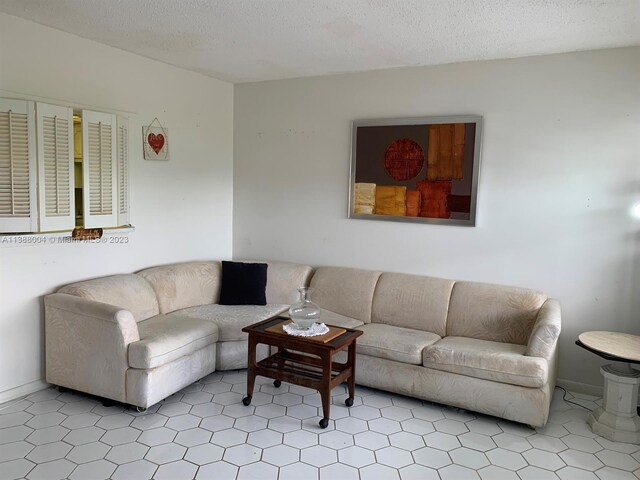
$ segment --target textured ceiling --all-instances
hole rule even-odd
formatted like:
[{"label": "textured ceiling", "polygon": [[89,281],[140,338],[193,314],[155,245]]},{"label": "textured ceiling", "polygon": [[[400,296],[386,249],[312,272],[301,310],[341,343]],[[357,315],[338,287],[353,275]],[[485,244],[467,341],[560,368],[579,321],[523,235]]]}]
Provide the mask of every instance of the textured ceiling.
[{"label": "textured ceiling", "polygon": [[640,0],[0,0],[0,11],[24,18],[109,45],[224,80],[242,82],[447,63],[462,61],[503,58],[633,45],[640,45]]}]

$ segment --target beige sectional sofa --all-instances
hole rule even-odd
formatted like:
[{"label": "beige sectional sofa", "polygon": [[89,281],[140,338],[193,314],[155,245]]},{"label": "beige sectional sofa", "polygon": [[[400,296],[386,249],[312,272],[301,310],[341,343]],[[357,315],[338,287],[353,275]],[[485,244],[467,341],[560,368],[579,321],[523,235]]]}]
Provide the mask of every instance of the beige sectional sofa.
[{"label": "beige sectional sofa", "polygon": [[308,284],[312,269],[308,266],[268,261],[267,306],[234,306],[218,305],[221,281],[221,262],[190,262],[150,268],[137,273],[104,277],[68,285],[45,297],[45,362],[46,380],[52,384],[122,402],[145,409],[215,370],[225,370],[247,367],[247,339],[241,328],[286,311],[290,303],[296,301],[296,287]]},{"label": "beige sectional sofa", "polygon": [[314,288],[312,299],[322,308],[322,322],[364,331],[357,342],[356,383],[442,403],[537,426],[546,424],[556,376],[557,341],[561,326],[560,303],[541,293],[526,289],[411,275],[335,267],[312,267],[268,261],[267,306],[217,306],[220,286],[220,264],[216,262],[193,262],[152,268],[130,275],[118,275],[72,284],[45,298],[46,350],[46,373],[48,382],[146,408],[212,371],[246,367],[247,346],[242,327],[285,311],[296,298],[296,287],[309,284]]}]

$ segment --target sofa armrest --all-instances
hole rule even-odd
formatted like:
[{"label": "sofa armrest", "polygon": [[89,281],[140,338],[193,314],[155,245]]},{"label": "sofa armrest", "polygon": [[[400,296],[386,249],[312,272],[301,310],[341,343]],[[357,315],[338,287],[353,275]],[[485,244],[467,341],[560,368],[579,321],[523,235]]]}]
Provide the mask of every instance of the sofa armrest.
[{"label": "sofa armrest", "polygon": [[138,328],[132,313],[119,307],[67,294],[57,293],[44,297],[45,313],[45,342],[46,380],[53,384],[124,402],[126,401],[126,371],[129,367],[127,356],[129,343],[139,340]]},{"label": "sofa armrest", "polygon": [[544,358],[548,360],[552,359],[561,330],[561,308],[558,300],[549,298],[542,306],[539,311],[529,339],[525,355]]}]

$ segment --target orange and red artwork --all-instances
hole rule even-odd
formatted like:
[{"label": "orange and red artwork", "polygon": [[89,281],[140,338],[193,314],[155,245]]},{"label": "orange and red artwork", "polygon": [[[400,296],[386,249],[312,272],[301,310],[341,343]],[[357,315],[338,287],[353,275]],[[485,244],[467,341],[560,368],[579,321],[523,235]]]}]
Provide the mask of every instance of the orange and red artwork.
[{"label": "orange and red artwork", "polygon": [[386,219],[460,225],[474,225],[479,157],[479,145],[481,118],[476,116],[442,117],[400,120],[393,119],[389,120],[354,122],[352,149],[352,175],[350,217],[388,220]]}]

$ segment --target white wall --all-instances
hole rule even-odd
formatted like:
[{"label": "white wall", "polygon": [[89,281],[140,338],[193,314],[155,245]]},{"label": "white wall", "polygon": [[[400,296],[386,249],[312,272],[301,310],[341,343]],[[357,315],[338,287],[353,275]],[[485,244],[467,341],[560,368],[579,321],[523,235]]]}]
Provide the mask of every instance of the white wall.
[{"label": "white wall", "polygon": [[[239,85],[235,87],[234,170],[234,257],[278,259],[321,265],[340,265],[518,285],[539,289],[561,300],[563,308],[560,378],[594,385],[601,383],[597,358],[572,344],[579,332],[592,329],[609,329],[640,333],[640,275],[639,270],[640,224],[628,215],[629,206],[640,197],[640,47],[507,60]],[[477,113],[485,118],[481,158],[477,228],[422,225],[347,219],[350,125],[353,119]]]},{"label": "white wall", "polygon": [[[43,375],[43,349],[41,297],[62,285],[76,280],[113,273],[128,272],[148,266],[192,259],[230,258],[232,250],[233,85],[153,61],[0,13],[0,97],[29,96],[56,99],[63,103],[130,112],[131,143],[132,222],[137,229],[128,235],[129,244],[99,245],[50,245],[26,247],[0,247],[0,393],[39,380]],[[168,128],[171,160],[167,162],[147,162],[142,159],[142,127],[157,117]]]}]

